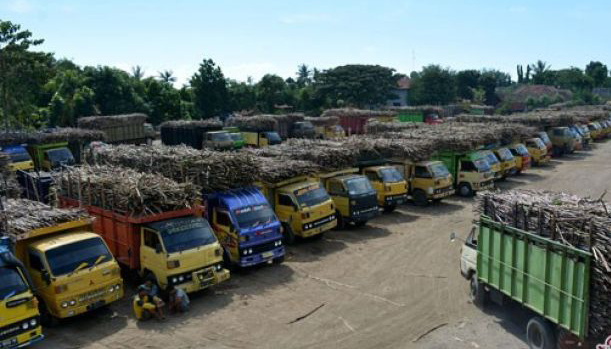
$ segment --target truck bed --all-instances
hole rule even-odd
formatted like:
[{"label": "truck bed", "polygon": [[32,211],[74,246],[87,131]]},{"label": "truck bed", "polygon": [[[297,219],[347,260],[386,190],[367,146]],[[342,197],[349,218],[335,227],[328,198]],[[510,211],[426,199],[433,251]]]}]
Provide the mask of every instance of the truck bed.
[{"label": "truck bed", "polygon": [[588,334],[589,282],[591,254],[587,252],[493,221],[483,215],[480,220],[477,253],[477,270],[478,280],[516,301],[552,322],[582,338]]}]

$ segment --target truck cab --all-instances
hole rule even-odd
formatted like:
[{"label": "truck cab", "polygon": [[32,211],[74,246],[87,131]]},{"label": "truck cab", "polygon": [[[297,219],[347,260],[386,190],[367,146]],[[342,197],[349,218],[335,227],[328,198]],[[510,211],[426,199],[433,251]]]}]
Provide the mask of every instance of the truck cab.
[{"label": "truck cab", "polygon": [[476,226],[473,226],[469,234],[465,240],[461,248],[460,257],[460,267],[461,275],[468,280],[471,280],[472,276],[476,273],[477,267],[477,239],[479,231]]},{"label": "truck cab", "polygon": [[8,146],[0,147],[0,152],[6,153],[10,157],[11,163],[10,161],[9,167],[12,171],[16,171],[21,170],[28,171],[34,169],[34,163],[32,159],[26,149],[25,145],[10,145]]},{"label": "truck cab", "polygon": [[21,348],[39,341],[44,338],[40,322],[40,317],[38,307],[39,303],[32,290],[34,286],[25,267],[15,256],[12,250],[10,241],[8,237],[2,237],[0,240],[0,307],[2,316],[0,318],[0,348]]},{"label": "truck cab", "polygon": [[494,173],[494,179],[497,180],[502,178],[502,170],[501,163],[498,158],[494,153],[492,150],[482,150],[481,152],[485,157],[489,164],[493,173]]},{"label": "truck cab", "polygon": [[391,162],[407,180],[407,186],[408,194],[415,204],[419,206],[424,206],[428,205],[430,201],[439,201],[454,194],[453,180],[452,176],[445,165],[442,161],[428,161],[414,162],[407,160],[395,160]]},{"label": "truck cab", "polygon": [[575,125],[570,125],[569,128],[572,132],[573,134],[578,136],[581,142],[580,143],[576,149],[588,149],[591,141],[589,133],[585,133],[583,129],[578,125],[574,124]]},{"label": "truck cab", "polygon": [[237,127],[225,127],[224,130],[228,132],[233,142],[233,146],[235,150],[239,150],[245,146],[245,141],[242,135]]},{"label": "truck cab", "polygon": [[510,145],[509,149],[516,160],[516,166],[518,175],[531,166],[531,157],[527,149],[524,144],[520,143]]},{"label": "truck cab", "polygon": [[489,164],[484,155],[480,151],[461,152],[448,151],[444,152],[439,152],[433,159],[442,161],[452,175],[454,182],[455,188],[457,188],[458,194],[465,197],[471,196],[478,191],[492,189],[494,185],[494,175]]},{"label": "truck cab", "polygon": [[282,225],[284,241],[289,244],[294,242],[297,236],[304,238],[313,237],[321,237],[323,233],[336,227],[337,225],[336,207],[328,193],[319,181],[301,176],[274,183],[257,183],[260,188],[273,208],[276,215]]},{"label": "truck cab", "polygon": [[51,322],[53,318],[68,318],[105,306],[122,298],[124,291],[119,266],[102,238],[91,231],[91,222],[88,218],[84,220],[67,222],[50,227],[32,230],[29,235],[20,237],[16,244],[16,254],[25,266],[34,283],[37,297],[41,300],[40,307],[43,320]]},{"label": "truck cab", "polygon": [[316,134],[316,138],[322,139],[333,140],[340,140],[346,138],[346,134],[342,126],[338,125],[328,125],[324,126],[316,126],[315,129]]},{"label": "truck cab", "polygon": [[547,150],[547,152],[551,157],[553,149],[553,145],[547,133],[548,132],[539,132],[535,135],[543,141],[546,146]]},{"label": "truck cab", "polygon": [[234,149],[234,141],[230,136],[229,132],[225,131],[212,131],[204,133],[203,148],[219,150],[229,150]]},{"label": "truck cab", "polygon": [[241,133],[246,145],[248,146],[260,148],[266,146],[279,144],[283,141],[276,131],[268,131],[266,132],[243,132]]},{"label": "truck cab", "polygon": [[292,137],[297,138],[308,138],[312,139],[316,137],[316,133],[315,129],[313,125],[310,121],[300,121],[294,123],[291,132]]},{"label": "truck cab", "polygon": [[68,142],[58,142],[60,143],[46,144],[38,144],[30,145],[29,150],[34,162],[36,168],[40,170],[44,170],[48,171],[60,168],[61,166],[72,165],[76,164],[74,157],[68,146]]},{"label": "truck cab", "polygon": [[358,169],[354,168],[339,171],[317,174],[315,177],[320,181],[335,203],[337,218],[338,220],[337,227],[342,230],[347,224],[351,223],[357,226],[361,226],[371,219],[379,215],[379,208],[377,200],[377,194],[366,177],[362,175],[358,175]]},{"label": "truck cab", "polygon": [[250,187],[220,193],[204,194],[204,201],[208,219],[218,239],[224,250],[224,258],[226,265],[234,265],[242,267],[246,267],[272,261],[276,264],[283,263],[285,252],[282,240],[281,225],[272,209],[263,195],[257,188]]},{"label": "truck cab", "polygon": [[385,212],[391,212],[395,210],[398,205],[404,204],[407,200],[407,182],[399,170],[393,166],[373,166],[362,168],[360,172],[367,178],[377,194],[377,198],[378,206],[382,207]]},{"label": "truck cab", "polygon": [[501,163],[501,178],[506,178],[516,174],[518,170],[517,167],[517,161],[510,151],[507,147],[499,147],[494,150],[494,153],[497,157]]},{"label": "truck cab", "polygon": [[553,154],[557,156],[561,156],[565,154],[569,154],[574,152],[575,148],[575,138],[571,132],[568,127],[553,127],[548,133],[553,146]]},{"label": "truck cab", "polygon": [[528,151],[531,156],[533,165],[538,165],[544,164],[550,161],[550,156],[547,152],[547,148],[543,141],[539,138],[532,138],[525,141],[525,145]]},{"label": "truck cab", "polygon": [[602,128],[599,123],[595,122],[591,122],[587,124],[587,126],[590,132],[591,136],[593,140],[600,140],[604,137]]}]

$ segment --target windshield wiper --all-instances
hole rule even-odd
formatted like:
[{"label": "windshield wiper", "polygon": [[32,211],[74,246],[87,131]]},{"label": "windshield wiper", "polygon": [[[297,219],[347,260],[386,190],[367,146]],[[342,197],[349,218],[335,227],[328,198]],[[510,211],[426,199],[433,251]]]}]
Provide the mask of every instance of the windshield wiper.
[{"label": "windshield wiper", "polygon": [[106,255],[100,255],[96,260],[92,266],[90,267],[92,268],[94,267],[99,263],[105,260],[106,259]]},{"label": "windshield wiper", "polygon": [[87,262],[83,262],[77,266],[69,275],[70,276],[82,269],[87,267],[88,265],[88,263]]},{"label": "windshield wiper", "polygon": [[12,297],[12,296],[16,295],[17,292],[14,290],[12,291],[3,298],[3,301],[7,300],[7,299]]}]

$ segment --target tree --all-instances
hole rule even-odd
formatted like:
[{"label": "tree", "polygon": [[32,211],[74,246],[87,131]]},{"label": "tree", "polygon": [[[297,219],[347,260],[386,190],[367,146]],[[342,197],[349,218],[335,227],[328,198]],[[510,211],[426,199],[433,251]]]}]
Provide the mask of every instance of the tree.
[{"label": "tree", "polygon": [[77,117],[95,115],[95,95],[92,89],[85,85],[85,78],[79,70],[69,69],[58,71],[56,75],[43,88],[53,95],[48,105],[50,121],[49,119],[49,126],[75,126]]},{"label": "tree", "polygon": [[281,105],[286,103],[286,96],[285,91],[287,87],[286,82],[279,76],[271,74],[265,74],[255,86],[257,105],[261,111],[269,113],[274,112],[276,105]]},{"label": "tree", "polygon": [[556,81],[556,86],[563,89],[569,89],[575,92],[581,90],[585,89],[589,90],[593,87],[593,82],[592,78],[587,75],[580,69],[575,67],[570,67],[572,68],[563,69],[555,71]]},{"label": "tree", "polygon": [[473,91],[478,87],[478,81],[480,77],[480,72],[476,70],[465,70],[457,73],[456,76],[456,82],[457,94],[459,98],[470,100],[474,99]]},{"label": "tree", "polygon": [[166,83],[172,84],[172,83],[176,82],[176,77],[173,76],[173,71],[169,70],[165,70],[161,72],[158,72],[158,76],[160,80]]},{"label": "tree", "polygon": [[456,97],[456,88],[453,74],[450,70],[437,65],[430,65],[423,68],[422,72],[412,75],[412,88],[409,96],[412,103],[416,105],[423,104],[444,105],[454,101]]},{"label": "tree", "polygon": [[165,81],[160,81],[153,78],[149,78],[142,80],[145,88],[145,94],[144,98],[150,110],[149,116],[149,120],[152,124],[157,125],[165,121],[181,118],[181,97],[180,92],[169,83]]},{"label": "tree", "polygon": [[257,99],[256,94],[255,87],[251,84],[243,82],[238,82],[234,80],[230,80],[228,84],[229,106],[230,110],[235,111],[250,110],[256,108],[256,103]]},{"label": "tree", "polygon": [[119,69],[106,66],[91,67],[87,66],[83,70],[85,84],[94,92],[96,105],[100,113],[107,115],[140,112],[148,113],[150,111],[144,101],[142,94],[136,93],[135,86],[127,72]]},{"label": "tree", "polygon": [[218,115],[228,110],[228,98],[227,83],[221,69],[210,59],[204,59],[200,65],[198,71],[194,74],[190,80],[190,84],[192,88],[194,107],[198,118],[210,118]]},{"label": "tree", "polygon": [[135,80],[139,81],[143,78],[145,73],[141,66],[137,65],[133,67],[132,68],[132,76]]},{"label": "tree", "polygon": [[312,72],[306,64],[302,64],[298,67],[296,84],[301,88],[306,86],[312,83]]},{"label": "tree", "polygon": [[518,84],[522,84],[524,82],[524,78],[523,67],[522,65],[517,65],[517,74]]},{"label": "tree", "polygon": [[531,65],[531,69],[533,73],[532,79],[534,84],[545,84],[551,82],[550,79],[551,78],[550,74],[550,70],[551,66],[550,66],[545,62],[539,59],[536,63]]},{"label": "tree", "polygon": [[29,48],[42,44],[43,40],[32,38],[32,32],[25,30],[21,30],[21,26],[8,21],[0,21],[0,106],[5,128],[9,128],[11,117],[20,127],[31,124],[27,121],[33,113],[37,112],[36,103],[44,84],[51,74],[52,55],[40,52],[32,52]]},{"label": "tree", "polygon": [[600,87],[604,85],[609,73],[607,66],[597,61],[591,61],[586,67],[585,71],[586,75],[592,79],[593,83],[593,87]]},{"label": "tree", "polygon": [[344,65],[318,73],[315,71],[314,75],[317,98],[325,99],[330,106],[337,106],[342,103],[362,108],[369,107],[373,107],[385,103],[391,95],[391,89],[396,87],[397,79],[394,74],[394,69],[389,68],[377,65]]}]

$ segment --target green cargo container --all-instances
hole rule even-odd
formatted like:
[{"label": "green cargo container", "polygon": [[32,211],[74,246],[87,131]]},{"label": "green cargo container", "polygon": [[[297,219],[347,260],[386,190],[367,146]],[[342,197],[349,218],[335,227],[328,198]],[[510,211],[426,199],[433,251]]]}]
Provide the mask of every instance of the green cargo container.
[{"label": "green cargo container", "polygon": [[398,112],[396,116],[399,122],[413,122],[420,123],[424,122],[424,116],[422,112],[407,111],[401,112],[402,111]]},{"label": "green cargo container", "polygon": [[587,252],[493,221],[483,215],[480,220],[477,247],[477,276],[479,281],[519,303],[558,326],[576,335],[582,340],[588,332],[589,284],[591,255]]}]

